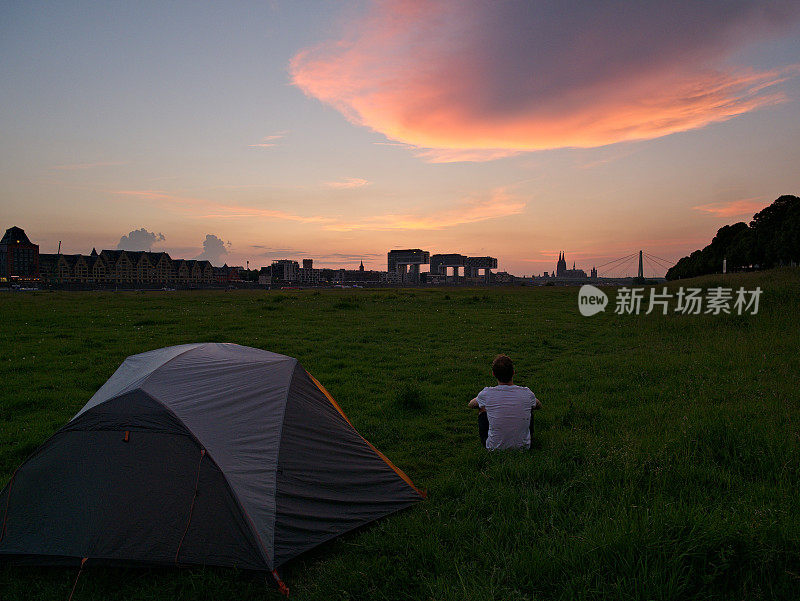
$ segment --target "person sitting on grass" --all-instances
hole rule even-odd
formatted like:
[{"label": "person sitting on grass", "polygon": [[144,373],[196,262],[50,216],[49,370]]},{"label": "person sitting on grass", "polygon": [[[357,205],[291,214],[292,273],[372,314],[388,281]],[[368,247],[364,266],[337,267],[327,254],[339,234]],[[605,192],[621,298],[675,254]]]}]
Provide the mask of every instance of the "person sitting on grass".
[{"label": "person sitting on grass", "polygon": [[468,403],[468,408],[479,408],[478,419],[479,434],[483,446],[489,450],[516,448],[530,448],[533,425],[532,410],[541,409],[541,403],[529,388],[518,386],[513,383],[514,368],[512,360],[506,355],[502,354],[496,357],[492,364],[492,372],[499,384],[494,387],[486,387]]}]

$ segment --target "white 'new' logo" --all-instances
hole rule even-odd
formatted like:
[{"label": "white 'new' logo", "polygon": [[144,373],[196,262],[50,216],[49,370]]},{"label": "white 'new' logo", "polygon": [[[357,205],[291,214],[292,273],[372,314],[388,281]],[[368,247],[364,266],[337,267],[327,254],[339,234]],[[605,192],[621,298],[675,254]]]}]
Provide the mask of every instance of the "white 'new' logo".
[{"label": "white 'new' logo", "polygon": [[579,291],[578,301],[580,313],[584,316],[591,316],[604,310],[608,303],[608,297],[602,290],[592,285],[582,285]]}]

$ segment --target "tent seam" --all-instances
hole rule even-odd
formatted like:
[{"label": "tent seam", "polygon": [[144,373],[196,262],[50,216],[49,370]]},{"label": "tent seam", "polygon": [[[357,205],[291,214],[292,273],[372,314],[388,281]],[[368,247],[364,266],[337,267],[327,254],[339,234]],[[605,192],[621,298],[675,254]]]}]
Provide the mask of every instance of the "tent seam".
[{"label": "tent seam", "polygon": [[[153,368],[150,372],[130,384],[135,384],[133,388],[125,387],[112,396],[99,402],[88,409],[85,409],[85,406],[80,409],[78,413],[71,418],[70,422],[77,418],[88,411],[122,395],[141,388],[155,372],[175,359],[180,357],[202,345],[202,343],[190,343],[191,348],[185,350]],[[124,363],[129,357],[122,362]]]},{"label": "tent seam", "polygon": [[283,411],[281,415],[280,424],[280,429],[278,435],[275,469],[273,485],[275,493],[274,494],[275,506],[272,524],[272,548],[274,552],[275,531],[277,526],[277,516],[278,512],[277,503],[278,486],[277,488],[278,473],[280,466],[280,454],[282,438],[285,422],[286,407],[288,403],[290,390],[300,361],[294,358],[294,365],[286,389],[284,400],[282,404]]},{"label": "tent seam", "polygon": [[141,391],[146,394],[161,406],[183,426],[189,434],[190,438],[196,442],[200,448],[205,450],[210,460],[214,461],[232,497],[245,518],[253,535],[258,543],[269,568],[272,561],[250,516],[243,506],[234,488],[232,487],[225,471],[214,459],[203,443],[182,419],[166,404],[145,391]]},{"label": "tent seam", "polygon": [[427,498],[427,492],[418,488],[413,482],[408,475],[395,465],[389,459],[358,431],[332,396],[313,375],[306,371],[306,373],[312,381],[328,400],[336,410],[352,429],[387,466],[391,469],[404,481],[424,499]]},{"label": "tent seam", "polygon": [[[204,345],[201,343],[195,343],[192,347],[178,354],[161,364],[153,370],[138,383],[137,387],[147,394],[167,410],[180,423],[184,425],[191,436],[203,449],[205,446],[197,436],[173,410],[165,403],[151,395],[142,388],[154,373],[173,361],[198,348]],[[273,561],[251,517],[242,504],[237,493],[231,485],[226,473],[221,467],[220,472],[227,486],[243,515],[246,519],[252,533],[258,542],[268,567],[274,568]],[[288,392],[293,376],[289,381],[283,406],[285,412],[286,399],[288,399]],[[274,544],[275,515],[273,516],[272,530],[273,532],[273,546]],[[277,462],[278,458],[276,455],[276,475],[275,486],[277,486]],[[296,366],[298,359],[289,357]],[[283,426],[283,420],[281,417],[281,433]],[[280,448],[280,435],[278,441],[278,448]],[[214,459],[209,452],[209,458]]]},{"label": "tent seam", "polygon": [[[274,563],[266,549],[262,540],[250,516],[243,506],[235,490],[231,485],[225,472],[214,459],[199,439],[169,406],[145,391],[142,391],[153,401],[162,407],[182,425],[187,433],[186,435],[197,444],[200,448],[205,450],[210,460],[216,465],[228,491],[244,518],[250,531],[258,545],[262,558],[266,560],[267,569],[275,569]],[[72,431],[68,429],[70,421],[55,432],[38,448],[32,453],[18,466],[9,482],[10,485],[21,468],[32,459],[45,451],[57,436]],[[89,409],[86,413],[107,402],[103,402]],[[107,400],[109,401],[119,398],[115,396]],[[9,499],[11,491],[9,487],[8,491]]]},{"label": "tent seam", "polygon": [[[139,381],[137,388],[141,388],[153,375],[157,371],[161,369],[173,361],[198,348],[203,343],[194,343],[192,347],[172,357],[166,361],[160,364],[156,367]],[[177,419],[177,415],[173,414]]]}]

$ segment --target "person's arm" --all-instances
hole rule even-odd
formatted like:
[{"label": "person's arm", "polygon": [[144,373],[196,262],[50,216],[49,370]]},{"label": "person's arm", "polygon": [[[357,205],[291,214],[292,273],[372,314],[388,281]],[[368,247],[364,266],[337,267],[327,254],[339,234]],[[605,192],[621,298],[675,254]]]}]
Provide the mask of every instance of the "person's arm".
[{"label": "person's arm", "polygon": [[474,398],[468,403],[468,408],[477,409],[482,409],[483,407],[481,400],[481,396],[486,389],[484,389]]},{"label": "person's arm", "polygon": [[533,403],[531,409],[533,410],[537,410],[542,409],[542,404],[539,400],[534,393],[533,398]]}]

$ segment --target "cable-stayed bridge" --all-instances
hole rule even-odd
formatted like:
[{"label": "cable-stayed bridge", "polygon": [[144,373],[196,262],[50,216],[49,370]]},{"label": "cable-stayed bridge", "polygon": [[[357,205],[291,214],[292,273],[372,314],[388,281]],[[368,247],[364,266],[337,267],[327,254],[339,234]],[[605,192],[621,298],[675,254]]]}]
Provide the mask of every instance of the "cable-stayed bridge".
[{"label": "cable-stayed bridge", "polygon": [[608,278],[617,279],[634,277],[652,279],[663,279],[665,272],[675,264],[673,262],[640,250],[607,262],[596,267],[598,278]]},{"label": "cable-stayed bridge", "polygon": [[573,263],[573,269],[568,269],[565,260],[565,253],[559,253],[557,268],[554,272],[545,272],[543,276],[534,276],[528,279],[533,285],[580,285],[587,283],[628,285],[649,282],[664,282],[666,271],[674,265],[671,261],[642,250],[638,250],[624,256],[606,262],[591,269],[589,275],[582,269],[576,269]]}]

